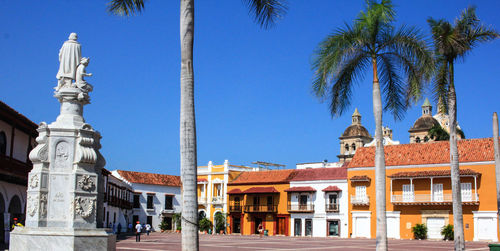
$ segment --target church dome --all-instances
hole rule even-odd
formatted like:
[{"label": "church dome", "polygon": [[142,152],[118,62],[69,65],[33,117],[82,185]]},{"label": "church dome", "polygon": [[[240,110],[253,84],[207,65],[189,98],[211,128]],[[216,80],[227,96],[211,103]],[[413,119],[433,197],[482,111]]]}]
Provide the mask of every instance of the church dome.
[{"label": "church dome", "polygon": [[425,115],[416,120],[413,126],[409,131],[409,132],[418,131],[428,130],[432,128],[433,126],[441,124],[433,117],[431,116],[425,116]]},{"label": "church dome", "polygon": [[346,128],[346,129],[342,135],[341,137],[354,137],[352,136],[359,137],[367,137],[371,138],[371,136],[365,127],[360,124],[353,124]]}]

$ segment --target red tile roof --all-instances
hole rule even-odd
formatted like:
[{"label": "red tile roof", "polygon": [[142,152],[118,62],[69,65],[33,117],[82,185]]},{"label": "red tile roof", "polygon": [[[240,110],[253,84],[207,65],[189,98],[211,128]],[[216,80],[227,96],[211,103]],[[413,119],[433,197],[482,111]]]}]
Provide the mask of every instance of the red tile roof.
[{"label": "red tile roof", "polygon": [[[451,172],[451,170],[434,170],[430,171],[422,171],[404,172],[400,172],[387,176],[390,178],[415,178],[422,177],[443,176],[450,176]],[[462,176],[469,175],[479,175],[481,174],[470,169],[461,169],[460,171],[460,175]]]},{"label": "red tile roof", "polygon": [[138,172],[131,171],[117,170],[120,176],[132,183],[148,184],[157,185],[168,186],[181,187],[181,181],[180,176],[169,175],[152,173]]},{"label": "red tile roof", "polygon": [[1,101],[0,102],[0,115],[6,122],[11,121],[7,123],[15,123],[18,130],[19,129],[20,129],[29,135],[36,137],[39,134],[35,131],[38,127],[38,125],[29,119],[25,116],[14,109],[5,103]]},{"label": "red tile roof", "polygon": [[342,191],[339,187],[335,186],[329,186],[321,191],[325,192],[329,192],[338,191]]},{"label": "red tile roof", "polygon": [[208,182],[208,180],[203,178],[199,178],[198,180],[197,178],[197,182]]},{"label": "red tile roof", "polygon": [[258,171],[252,171],[242,172],[232,181],[227,185],[255,184],[279,184],[288,183],[294,177],[296,170],[292,169],[286,169],[282,170]]},{"label": "red tile roof", "polygon": [[362,176],[354,176],[349,179],[352,181],[369,181],[371,180],[370,177],[369,177],[365,175],[360,175]]},{"label": "red tile roof", "polygon": [[[410,165],[433,164],[445,164],[449,163],[450,158],[449,141],[438,141],[440,142],[419,143],[395,145],[384,146],[386,166],[399,166]],[[481,139],[470,139],[458,140],[458,144],[459,158],[461,163],[468,162],[475,162],[490,161],[494,160],[493,142],[492,138],[485,138]],[[357,150],[352,161],[350,163],[348,168],[365,167],[374,167],[375,147],[362,147]]]},{"label": "red tile roof", "polygon": [[227,192],[227,194],[242,194],[244,193],[240,190],[242,189],[235,188],[237,189],[233,189]]},{"label": "red tile roof", "polygon": [[347,170],[344,166],[340,168],[322,168],[302,169],[296,170],[297,174],[290,180],[292,181],[301,181],[324,180],[330,180],[347,179]]},{"label": "red tile roof", "polygon": [[302,187],[292,187],[285,190],[283,191],[288,192],[316,192],[316,189],[313,188],[309,186],[304,186]]},{"label": "red tile roof", "polygon": [[242,192],[242,193],[249,194],[266,193],[278,193],[280,192],[273,187],[252,187]]}]

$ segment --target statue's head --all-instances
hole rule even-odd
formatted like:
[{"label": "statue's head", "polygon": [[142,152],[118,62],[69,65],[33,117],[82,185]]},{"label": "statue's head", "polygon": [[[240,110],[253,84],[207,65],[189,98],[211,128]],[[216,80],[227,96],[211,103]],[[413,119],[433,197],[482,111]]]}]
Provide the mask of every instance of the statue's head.
[{"label": "statue's head", "polygon": [[80,61],[80,63],[87,66],[89,62],[90,59],[86,57],[82,57]]},{"label": "statue's head", "polygon": [[78,37],[76,33],[71,33],[68,38],[70,40],[77,40]]}]

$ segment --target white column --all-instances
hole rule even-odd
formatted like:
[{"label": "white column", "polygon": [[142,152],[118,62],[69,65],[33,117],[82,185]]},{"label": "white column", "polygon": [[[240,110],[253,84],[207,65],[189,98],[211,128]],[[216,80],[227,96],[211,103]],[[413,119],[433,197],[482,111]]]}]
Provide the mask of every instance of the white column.
[{"label": "white column", "polygon": [[393,189],[393,181],[391,178],[390,183],[390,197],[392,203],[393,191],[392,193]]},{"label": "white column", "polygon": [[431,182],[430,188],[431,194],[430,199],[431,197],[431,202],[434,201],[433,194],[433,177],[430,178]]},{"label": "white column", "polygon": [[410,187],[412,194],[412,201],[415,201],[415,197],[413,185],[412,180],[413,182],[413,178],[410,178]]},{"label": "white column", "polygon": [[478,201],[477,190],[477,176],[474,176],[474,186],[475,184],[474,189],[475,197],[475,201]]}]

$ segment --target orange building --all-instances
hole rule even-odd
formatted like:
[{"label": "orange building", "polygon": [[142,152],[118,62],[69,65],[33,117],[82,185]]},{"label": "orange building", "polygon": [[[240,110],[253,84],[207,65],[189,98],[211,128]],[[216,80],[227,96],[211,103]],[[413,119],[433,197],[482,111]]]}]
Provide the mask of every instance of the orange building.
[{"label": "orange building", "polygon": [[[399,239],[413,239],[412,227],[419,223],[425,223],[428,228],[428,239],[441,239],[440,229],[447,224],[453,224],[451,184],[449,158],[449,141],[385,146],[386,175],[386,208],[388,237]],[[485,139],[471,139],[458,141],[458,145],[460,160],[460,171],[465,241],[482,240],[498,241],[495,172],[493,142],[491,138]],[[349,216],[351,220],[349,231],[351,237],[362,237],[375,238],[376,230],[375,172],[374,167],[375,147],[365,147],[358,149],[348,169],[349,203]]]},{"label": "orange building", "polygon": [[231,182],[228,183],[229,209],[228,229],[229,233],[240,233],[244,235],[258,234],[257,229],[260,223],[266,231],[267,229],[269,235],[283,235],[288,236],[290,227],[290,216],[287,209],[288,198],[286,190],[290,187],[289,182],[294,176],[297,170],[274,170],[270,171],[243,172]]}]

